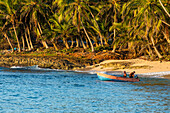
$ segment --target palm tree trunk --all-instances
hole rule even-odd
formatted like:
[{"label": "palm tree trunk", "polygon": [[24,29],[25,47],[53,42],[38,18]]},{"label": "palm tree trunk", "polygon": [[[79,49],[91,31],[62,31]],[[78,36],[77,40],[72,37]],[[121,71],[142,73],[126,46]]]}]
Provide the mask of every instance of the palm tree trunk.
[{"label": "palm tree trunk", "polygon": [[67,38],[63,38],[63,41],[67,49],[71,49],[70,48],[66,39]]},{"label": "palm tree trunk", "polygon": [[159,0],[160,3],[162,7],[168,16],[170,17],[170,15],[166,9],[163,5],[161,1],[162,0]]},{"label": "palm tree trunk", "polygon": [[29,52],[31,49],[28,39],[26,31],[26,28],[25,31],[25,36],[28,48]]},{"label": "palm tree trunk", "polygon": [[[116,13],[117,15],[116,10],[116,6],[114,4],[114,13],[115,11],[114,18],[114,23],[116,23],[117,22],[117,18]],[[114,29],[114,40],[116,37],[116,29]]]},{"label": "palm tree trunk", "polygon": [[155,29],[154,29],[152,34],[151,37],[151,41],[154,49],[159,58],[162,58],[162,56],[159,52],[155,45],[154,39],[153,36],[155,32]]},{"label": "palm tree trunk", "polygon": [[23,35],[21,37],[23,45],[23,51],[25,51],[25,41]]},{"label": "palm tree trunk", "polygon": [[85,45],[83,40],[81,36],[80,35],[80,40],[84,49],[86,50],[87,48]]},{"label": "palm tree trunk", "polygon": [[166,34],[166,33],[163,32],[165,40],[166,39],[168,43],[169,44],[170,44],[170,40]]},{"label": "palm tree trunk", "polygon": [[86,40],[86,47],[89,48],[89,43],[87,38],[85,38]]},{"label": "palm tree trunk", "polygon": [[104,38],[105,45],[109,45],[106,38]]},{"label": "palm tree trunk", "polygon": [[[56,51],[58,51],[58,48],[54,41],[55,40],[55,36],[54,39],[53,37],[51,41]],[[56,42],[57,44],[57,39]]]},{"label": "palm tree trunk", "polygon": [[94,20],[96,25],[97,25],[99,35],[100,37],[102,47],[103,45],[103,36],[101,34],[100,28],[92,12],[90,11],[92,10],[89,10],[91,15],[92,16]]},{"label": "palm tree trunk", "polygon": [[[80,25],[80,21],[81,17],[80,19],[80,13],[78,13],[78,22],[79,20],[78,24],[78,28],[77,26],[79,36],[80,38],[81,43],[80,42],[79,44],[79,40],[77,40],[77,47],[80,45],[80,47],[82,43],[83,48],[86,49],[85,45],[84,44],[83,40],[81,36]],[[78,0],[78,2],[79,2],[79,1]],[[77,10],[78,10],[78,9],[77,8]],[[76,39],[77,39],[77,38],[76,37]]]},{"label": "palm tree trunk", "polygon": [[79,47],[80,43],[79,45],[79,40],[76,36],[76,47]]},{"label": "palm tree trunk", "polygon": [[15,35],[17,40],[18,46],[18,51],[21,52],[20,44],[19,41],[16,30],[14,24],[14,20],[12,23]]},{"label": "palm tree trunk", "polygon": [[3,34],[7,40],[12,50],[13,53],[14,51],[14,49],[6,33],[3,33]]},{"label": "palm tree trunk", "polygon": [[149,27],[146,25],[145,37],[148,43],[147,45],[149,50],[149,55],[152,56],[153,54],[151,47],[150,48],[149,40],[148,36],[150,27]]},{"label": "palm tree trunk", "polygon": [[47,50],[48,46],[47,44],[46,41],[43,40],[40,42],[43,44],[43,48],[44,46]]},{"label": "palm tree trunk", "polygon": [[115,53],[117,45],[115,44],[114,43],[112,52]]},{"label": "palm tree trunk", "polygon": [[169,31],[168,26],[165,26],[165,32],[163,32],[165,40],[166,39],[168,43],[169,44],[170,44]]},{"label": "palm tree trunk", "polygon": [[31,40],[30,32],[28,27],[27,26],[27,31],[29,39],[29,42],[32,50],[34,48]]},{"label": "palm tree trunk", "polygon": [[94,47],[88,34],[81,20],[80,19],[81,23],[81,24],[86,35],[88,39],[91,46],[91,49],[93,53],[94,51]]},{"label": "palm tree trunk", "polygon": [[116,39],[114,38],[112,43],[113,45],[113,47],[112,52],[115,53],[116,51],[117,45],[119,44],[115,43]]},{"label": "palm tree trunk", "polygon": [[56,51],[58,51],[58,49],[55,43],[53,41],[52,43]]},{"label": "palm tree trunk", "polygon": [[[42,43],[43,45],[46,49],[49,48],[46,42],[47,41],[42,40]],[[36,22],[38,23],[38,28],[40,29],[38,29],[40,33],[40,37],[43,38],[41,37],[42,31],[41,27],[39,23],[40,22]]]},{"label": "palm tree trunk", "polygon": [[[117,23],[117,17],[116,6],[114,2],[114,9],[113,7],[114,17],[114,23]],[[118,44],[116,42],[113,46],[113,48],[112,52],[114,53],[116,50]],[[116,31],[115,27],[113,31],[114,35],[114,39],[113,39],[115,43],[116,37]]]},{"label": "palm tree trunk", "polygon": [[162,56],[157,49],[154,42],[153,36],[151,36],[151,39],[153,47],[155,51],[159,58],[162,58]]},{"label": "palm tree trunk", "polygon": [[74,44],[74,41],[72,37],[71,38],[71,44],[70,48],[73,48]]}]

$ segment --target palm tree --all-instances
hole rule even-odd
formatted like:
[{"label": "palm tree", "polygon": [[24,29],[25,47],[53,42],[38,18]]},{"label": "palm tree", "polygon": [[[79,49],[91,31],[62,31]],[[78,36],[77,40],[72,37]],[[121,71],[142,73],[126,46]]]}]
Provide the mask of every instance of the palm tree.
[{"label": "palm tree", "polygon": [[85,21],[83,20],[82,22],[82,19],[89,18],[89,17],[86,11],[87,11],[86,8],[87,10],[86,6],[87,7],[86,3],[82,0],[75,0],[71,1],[67,0],[69,1],[65,0],[58,0],[60,1],[56,1],[56,2],[60,8],[59,13],[61,14],[60,17],[64,16],[63,15],[67,18],[67,16],[69,16],[73,19],[72,20],[73,25],[77,27],[77,30],[80,38],[82,41],[81,36],[81,31],[80,27],[82,26],[86,36],[87,36],[87,37],[89,41],[91,46],[92,52],[94,52],[94,48],[91,40],[88,34],[83,22]]},{"label": "palm tree", "polygon": [[[41,36],[43,32],[42,26],[44,25],[41,26],[41,23],[44,22],[48,23],[47,15],[49,14],[44,11],[49,11],[49,9],[47,8],[49,8],[48,4],[45,3],[49,1],[43,2],[43,0],[26,0],[22,2],[23,5],[20,11],[21,13],[20,18],[21,16],[21,18],[24,22],[24,23],[28,25],[26,25],[26,29],[24,29],[28,32],[30,43],[31,43],[30,36],[29,27],[30,29],[32,25],[34,30],[34,31],[37,35],[37,37],[39,37],[42,41],[43,46],[47,48],[48,48],[48,46],[46,42],[42,36]],[[32,44],[31,44],[31,48],[33,48]]]},{"label": "palm tree", "polygon": [[[102,34],[104,34],[107,36],[102,36],[105,38],[105,42],[107,45],[107,43],[106,39],[107,41],[109,37],[110,39],[113,35],[113,39],[111,40],[115,41],[116,39],[116,35],[119,33],[116,33],[117,28],[115,27],[118,27],[114,24],[118,23],[118,21],[120,17],[119,18],[120,14],[120,4],[121,2],[117,0],[108,0],[104,2],[100,2],[99,7],[101,7],[97,10],[99,11],[98,13],[100,14],[98,14],[100,17],[100,21],[102,21],[101,26],[101,28],[105,28],[106,32]],[[113,44],[113,52],[115,52],[116,44]],[[110,30],[110,34],[109,32]],[[103,32],[103,29],[102,30]]]},{"label": "palm tree", "polygon": [[[141,0],[132,2],[132,6],[133,8],[135,4],[137,6],[134,15],[133,13],[134,18],[132,20],[131,18],[132,26],[133,30],[131,30],[131,33],[134,37],[138,35],[141,36],[145,37],[144,41],[145,40],[146,40],[148,44],[147,43],[150,53],[151,56],[153,52],[150,51],[152,51],[152,47],[154,48],[156,55],[160,58],[162,58],[162,56],[157,48],[157,43],[159,43],[158,35],[160,32],[161,24],[161,20],[163,20],[165,19],[165,15],[162,12],[162,11],[158,5],[154,0],[148,1],[147,0],[139,1]],[[145,33],[142,32],[145,30]]]},{"label": "palm tree", "polygon": [[[11,24],[12,25],[16,40],[17,40],[18,46],[18,51],[21,52],[20,44],[19,39],[17,35],[16,27],[17,21],[17,12],[18,8],[17,10],[18,7],[14,6],[18,4],[14,4],[17,3],[17,0],[14,0],[13,3],[11,1],[7,0],[1,0],[0,2],[0,6],[4,8],[1,9],[1,12],[0,12],[3,17],[4,20],[6,20],[4,24],[5,25]],[[7,36],[6,34],[5,36]]]},{"label": "palm tree", "polygon": [[49,19],[49,20],[51,24],[50,23],[51,27],[50,26],[51,30],[51,32],[52,30],[54,34],[55,33],[52,38],[56,37],[57,36],[58,38],[62,38],[63,40],[63,42],[67,49],[68,49],[70,48],[67,41],[67,38],[71,36],[69,35],[73,32],[74,28],[71,24],[71,23],[70,19],[68,19],[66,18],[61,21],[58,17],[60,17],[56,14],[54,14],[53,18]]},{"label": "palm tree", "polygon": [[1,17],[2,21],[0,24],[0,33],[2,37],[4,36],[8,42],[10,47],[11,47],[13,53],[14,51],[14,49],[9,37],[8,38],[7,32],[8,34],[7,30],[10,29],[11,26],[9,25],[5,25],[9,23],[3,24],[3,17],[2,19]]},{"label": "palm tree", "polygon": [[159,2],[164,10],[170,19],[170,15],[162,3],[162,2],[163,1],[159,0]]},{"label": "palm tree", "polygon": [[14,49],[8,36],[4,31],[3,33],[4,37],[6,38],[12,50],[11,52],[13,53],[14,51]]}]

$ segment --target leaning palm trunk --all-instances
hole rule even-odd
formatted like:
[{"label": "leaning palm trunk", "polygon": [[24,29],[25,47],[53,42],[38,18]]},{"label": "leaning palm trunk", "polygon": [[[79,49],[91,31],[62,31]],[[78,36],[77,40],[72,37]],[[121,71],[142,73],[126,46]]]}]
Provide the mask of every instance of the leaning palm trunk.
[{"label": "leaning palm trunk", "polygon": [[82,37],[80,35],[80,38],[82,45],[84,49],[88,49],[87,48],[84,43]]},{"label": "leaning palm trunk", "polygon": [[25,51],[25,42],[23,34],[23,31],[21,31],[21,35],[22,43],[22,50]]},{"label": "leaning palm trunk", "polygon": [[85,37],[86,41],[86,48],[89,48],[88,39],[86,38]]},{"label": "leaning palm trunk", "polygon": [[[40,37],[43,38],[41,37],[42,31],[41,27],[38,21],[38,28]],[[42,43],[43,45],[46,49],[49,48],[46,42],[47,41],[42,40]]]},{"label": "leaning palm trunk", "polygon": [[56,51],[58,51],[58,49],[55,43],[53,41],[52,43]]},{"label": "leaning palm trunk", "polygon": [[25,31],[25,36],[28,48],[29,52],[31,49],[28,39],[26,31],[26,28]]},{"label": "leaning palm trunk", "polygon": [[170,44],[169,33],[169,31],[168,26],[165,26],[165,32],[163,32],[165,40],[166,39],[168,43],[169,44]]},{"label": "leaning palm trunk", "polygon": [[[56,51],[58,51],[58,48],[54,41],[55,37],[54,39],[53,37],[51,41]],[[56,42],[57,44],[57,41]]]},{"label": "leaning palm trunk", "polygon": [[19,41],[16,30],[14,24],[14,20],[12,23],[15,35],[17,40],[18,46],[18,51],[21,52],[20,44]]},{"label": "leaning palm trunk", "polygon": [[150,27],[149,27],[146,25],[145,37],[148,44],[147,45],[149,49],[149,55],[152,56],[153,54],[152,50],[149,43],[149,39],[148,36]]},{"label": "leaning palm trunk", "polygon": [[99,35],[100,37],[102,47],[103,45],[103,36],[101,34],[100,28],[92,12],[89,10],[91,15],[92,16],[94,20],[96,25],[97,25]]},{"label": "leaning palm trunk", "polygon": [[76,47],[79,47],[80,43],[79,45],[79,40],[76,36]]},{"label": "leaning palm trunk", "polygon": [[166,9],[163,5],[161,1],[162,0],[159,0],[160,3],[162,7],[168,16],[170,17],[170,15]]},{"label": "leaning palm trunk", "polygon": [[23,35],[21,37],[23,45],[23,46],[22,50],[25,51],[25,41]]},{"label": "leaning palm trunk", "polygon": [[28,32],[29,41],[31,49],[33,49],[34,48],[31,40],[30,32],[28,26],[27,28],[27,34]]},{"label": "leaning palm trunk", "polygon": [[156,53],[159,58],[162,58],[162,56],[157,49],[155,45],[154,39],[153,36],[155,32],[155,28],[153,31],[153,33],[151,37],[151,41],[154,49]]},{"label": "leaning palm trunk", "polygon": [[69,46],[66,38],[63,38],[64,45],[65,45],[67,49],[71,49],[70,48]]},{"label": "leaning palm trunk", "polygon": [[91,46],[92,52],[94,52],[94,48],[90,38],[83,24],[81,20],[80,20],[84,31],[88,39]]},{"label": "leaning palm trunk", "polygon": [[105,37],[104,40],[105,45],[109,45],[107,39]]},{"label": "leaning palm trunk", "polygon": [[6,33],[3,33],[3,34],[7,40],[12,50],[13,53],[14,51],[14,49]]},{"label": "leaning palm trunk", "polygon": [[[117,16],[116,10],[116,6],[114,4],[114,12],[115,10],[114,19],[114,23],[118,22],[117,21],[117,18],[116,14]],[[114,40],[116,37],[116,29],[114,27]]]},{"label": "leaning palm trunk", "polygon": [[116,51],[117,44],[114,44],[113,47],[112,52],[115,53]]},{"label": "leaning palm trunk", "polygon": [[46,49],[48,48],[48,46],[46,42],[47,41],[42,40],[41,42]]},{"label": "leaning palm trunk", "polygon": [[162,56],[157,49],[154,42],[153,36],[151,36],[151,39],[153,47],[155,51],[159,58],[162,58]]}]

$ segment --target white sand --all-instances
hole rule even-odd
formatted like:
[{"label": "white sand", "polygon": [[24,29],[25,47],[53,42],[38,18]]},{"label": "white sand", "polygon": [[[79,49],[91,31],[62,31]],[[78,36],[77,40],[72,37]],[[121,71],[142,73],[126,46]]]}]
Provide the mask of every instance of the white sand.
[{"label": "white sand", "polygon": [[[166,78],[165,74],[166,75],[168,75],[167,78],[169,78],[170,72],[170,61],[161,61],[163,62],[157,61],[149,61],[141,59],[131,59],[127,60],[108,60],[104,61],[99,64],[96,65],[98,65],[97,67],[93,66],[87,67],[88,68],[93,68],[89,70],[92,71],[125,71],[129,73],[130,72],[134,71],[137,73],[135,74],[150,76],[155,76],[160,74]],[[130,62],[134,64],[130,66],[147,66],[150,68],[145,68],[135,69],[131,68],[133,69],[122,69],[114,70],[113,67],[103,67],[102,63],[103,64],[109,63],[113,63],[116,62]]]}]

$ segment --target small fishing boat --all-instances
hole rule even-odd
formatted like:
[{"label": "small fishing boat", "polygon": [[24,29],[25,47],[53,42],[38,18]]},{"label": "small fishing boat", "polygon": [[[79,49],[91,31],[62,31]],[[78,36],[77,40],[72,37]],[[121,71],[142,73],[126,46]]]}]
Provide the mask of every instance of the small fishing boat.
[{"label": "small fishing boat", "polygon": [[[140,81],[139,78],[131,78],[123,77],[113,76],[115,75],[110,75],[102,73],[97,73],[98,78],[103,81],[113,81],[126,82],[136,82]],[[122,76],[123,76],[123,75],[122,74]]]}]

